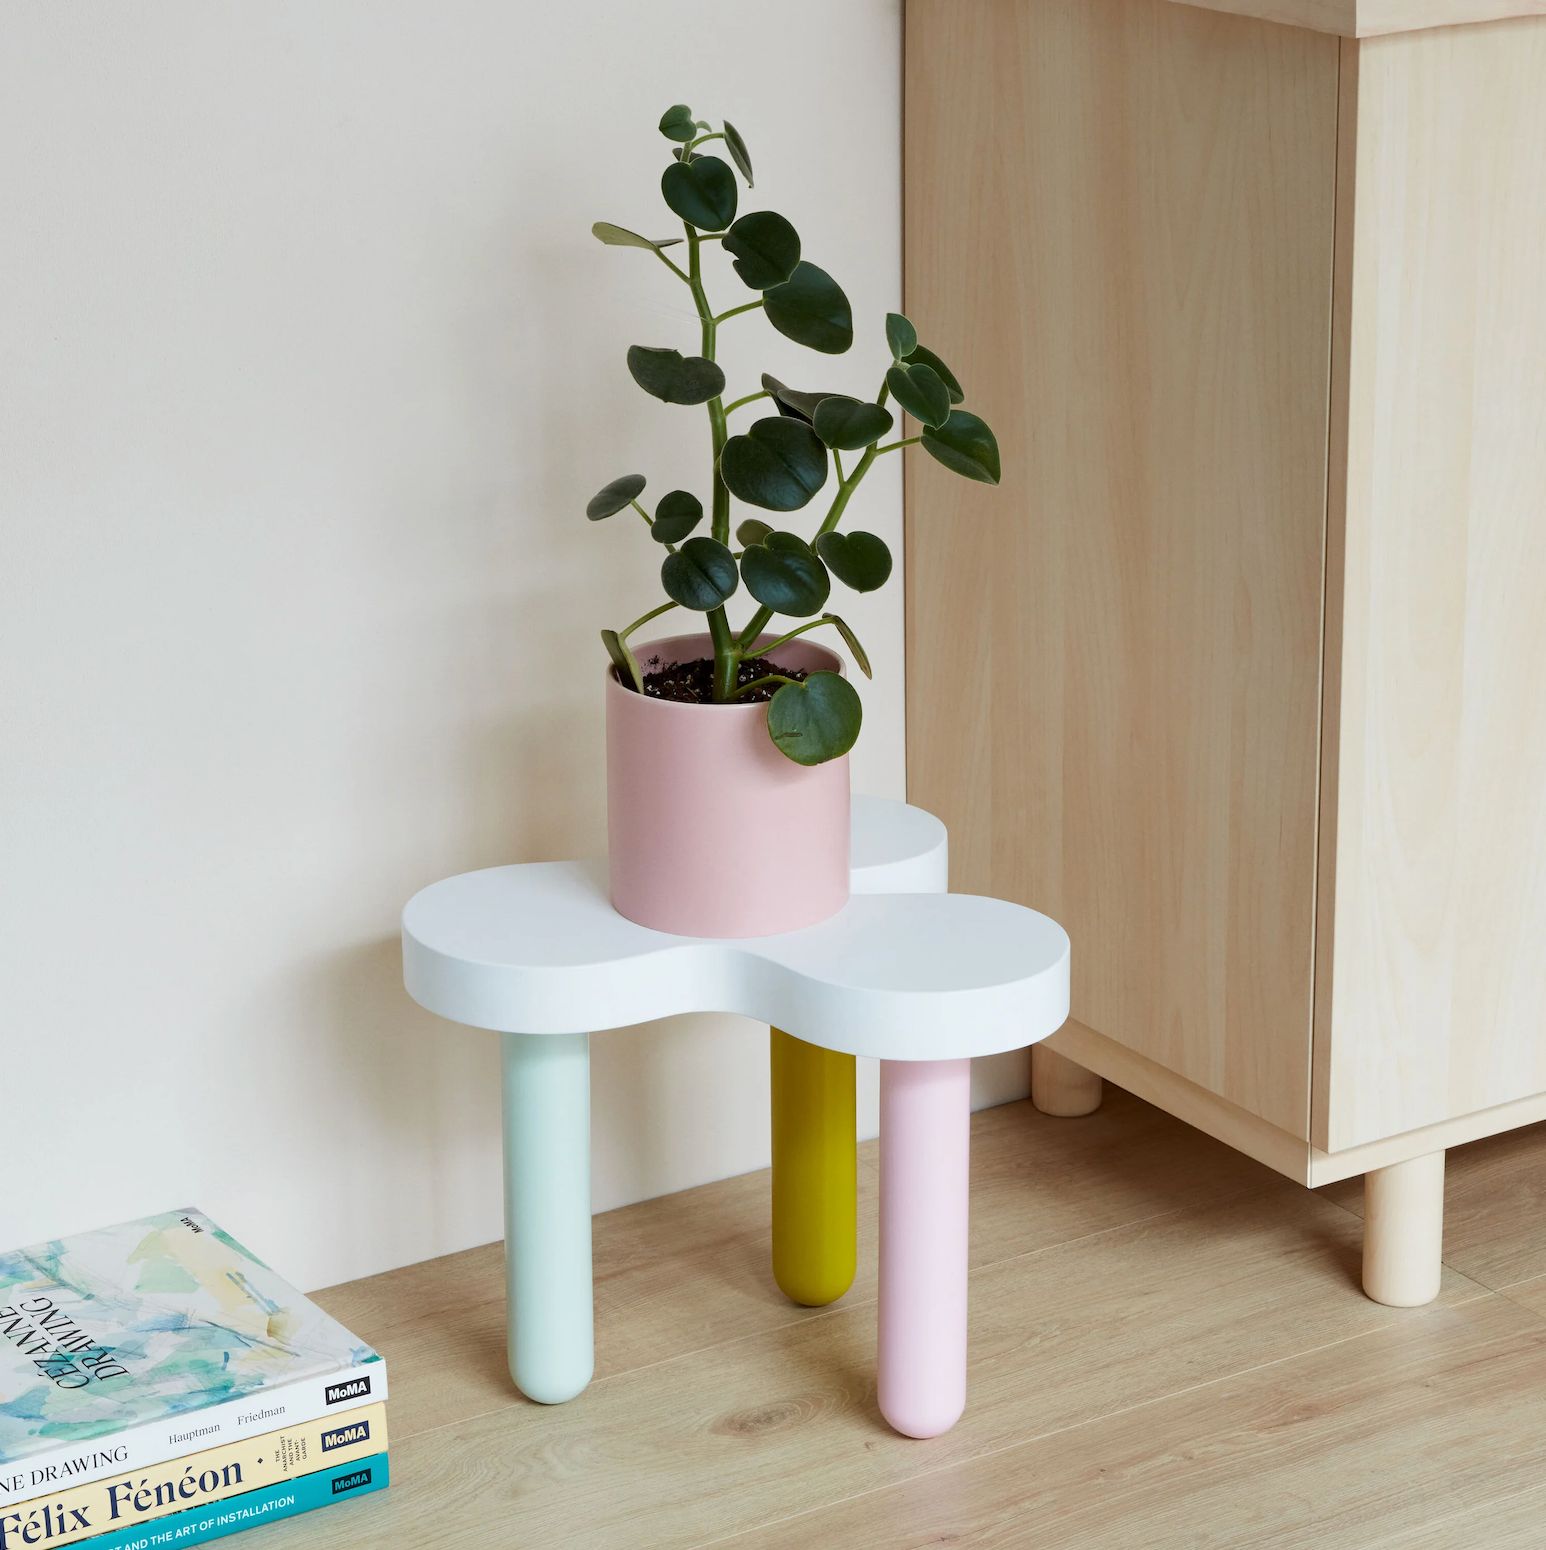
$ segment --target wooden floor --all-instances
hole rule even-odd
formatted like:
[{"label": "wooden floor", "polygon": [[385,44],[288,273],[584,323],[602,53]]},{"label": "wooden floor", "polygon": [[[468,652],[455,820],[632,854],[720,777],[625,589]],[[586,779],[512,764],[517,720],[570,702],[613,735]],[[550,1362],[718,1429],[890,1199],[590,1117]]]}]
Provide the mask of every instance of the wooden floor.
[{"label": "wooden floor", "polygon": [[1112,1088],[1105,1108],[1086,1120],[1050,1120],[1021,1102],[977,1115],[973,1143],[971,1395],[959,1427],[934,1442],[905,1441],[885,1428],[874,1405],[875,1147],[861,1151],[861,1274],[849,1296],[829,1310],[799,1310],[782,1301],[768,1275],[768,1175],[756,1173],[596,1218],[598,1379],[576,1403],[547,1409],[522,1400],[505,1376],[501,1254],[496,1245],[338,1288],[318,1300],[390,1359],[394,1487],[384,1495],[255,1532],[251,1550],[340,1545],[565,1547],[897,1550],[929,1545],[1095,1550],[1270,1546],[1365,1550],[1541,1550],[1546,1529],[1546,1126],[1450,1153],[1446,1271],[1437,1303],[1405,1312],[1373,1305],[1358,1291],[1359,1182],[1310,1193]]}]

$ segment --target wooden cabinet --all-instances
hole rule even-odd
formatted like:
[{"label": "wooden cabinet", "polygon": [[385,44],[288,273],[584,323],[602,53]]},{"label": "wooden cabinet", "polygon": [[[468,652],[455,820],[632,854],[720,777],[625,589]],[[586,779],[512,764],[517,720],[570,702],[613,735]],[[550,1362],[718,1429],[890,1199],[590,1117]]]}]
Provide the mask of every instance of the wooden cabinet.
[{"label": "wooden cabinet", "polygon": [[997,491],[965,483],[913,453],[907,485],[909,791],[951,825],[954,883],[1046,908],[1075,940],[1074,1017],[1051,1047],[1309,1184],[1429,1157],[1449,1144],[1546,1116],[1546,25],[1543,4],[1454,0],[907,0],[905,304],[927,341],[952,363],[1001,439],[1006,478]]}]

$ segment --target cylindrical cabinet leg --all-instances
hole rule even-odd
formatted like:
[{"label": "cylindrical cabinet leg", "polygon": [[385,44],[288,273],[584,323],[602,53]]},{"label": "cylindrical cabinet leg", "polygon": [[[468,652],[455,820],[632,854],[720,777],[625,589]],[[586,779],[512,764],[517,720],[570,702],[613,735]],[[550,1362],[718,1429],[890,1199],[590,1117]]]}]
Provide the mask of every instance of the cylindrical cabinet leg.
[{"label": "cylindrical cabinet leg", "polygon": [[1057,1117],[1080,1117],[1094,1112],[1102,1102],[1103,1084],[1099,1076],[1040,1043],[1031,1046],[1031,1095],[1033,1104],[1040,1112]]},{"label": "cylindrical cabinet leg", "polygon": [[777,1029],[770,1029],[772,1117],[772,1249],[774,1277],[786,1296],[800,1305],[820,1306],[833,1302],[850,1288],[856,1270],[857,1204],[857,1166],[854,1057],[807,1044]]},{"label": "cylindrical cabinet leg", "polygon": [[1443,1150],[1369,1172],[1365,1177],[1365,1219],[1362,1287],[1372,1300],[1394,1307],[1416,1307],[1430,1302],[1439,1292],[1442,1264],[1444,1154]]},{"label": "cylindrical cabinet leg", "polygon": [[963,1412],[966,1397],[970,1095],[970,1060],[933,1062],[882,1062],[880,1073],[880,1215],[877,1384],[880,1410],[898,1432],[923,1439],[947,1431]]},{"label": "cylindrical cabinet leg", "polygon": [[508,1341],[510,1372],[520,1390],[532,1400],[551,1404],[573,1399],[589,1384],[594,1367],[590,1175],[589,1035],[503,1035],[503,1088]]}]

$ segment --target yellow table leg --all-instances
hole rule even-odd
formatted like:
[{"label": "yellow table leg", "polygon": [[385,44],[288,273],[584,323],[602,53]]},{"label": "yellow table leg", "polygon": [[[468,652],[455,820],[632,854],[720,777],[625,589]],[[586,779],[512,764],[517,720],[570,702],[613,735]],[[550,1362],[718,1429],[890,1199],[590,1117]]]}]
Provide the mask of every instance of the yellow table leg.
[{"label": "yellow table leg", "polygon": [[779,1286],[793,1302],[819,1307],[837,1300],[851,1287],[856,1267],[857,1179],[854,1057],[809,1045],[775,1028],[770,1030],[772,1113],[772,1234],[774,1275]]}]

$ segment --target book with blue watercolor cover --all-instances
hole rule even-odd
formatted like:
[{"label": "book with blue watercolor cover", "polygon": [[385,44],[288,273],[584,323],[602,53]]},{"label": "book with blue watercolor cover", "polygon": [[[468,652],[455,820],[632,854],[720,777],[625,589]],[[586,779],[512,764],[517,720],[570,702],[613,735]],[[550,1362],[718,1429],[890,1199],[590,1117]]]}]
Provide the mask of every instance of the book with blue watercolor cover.
[{"label": "book with blue watercolor cover", "polygon": [[0,1254],[0,1510],[33,1498],[386,1397],[386,1368],[380,1357],[202,1213],[189,1208]]},{"label": "book with blue watercolor cover", "polygon": [[176,1550],[384,1489],[389,1483],[388,1455],[383,1452],[204,1506],[134,1526],[100,1534],[85,1542],[80,1550]]}]

